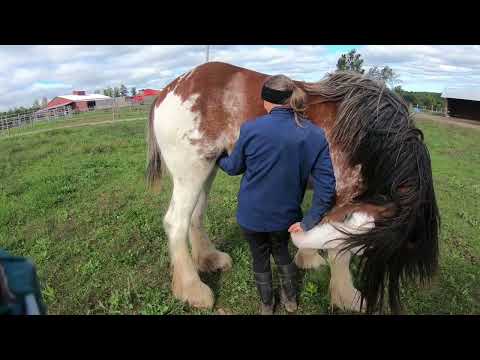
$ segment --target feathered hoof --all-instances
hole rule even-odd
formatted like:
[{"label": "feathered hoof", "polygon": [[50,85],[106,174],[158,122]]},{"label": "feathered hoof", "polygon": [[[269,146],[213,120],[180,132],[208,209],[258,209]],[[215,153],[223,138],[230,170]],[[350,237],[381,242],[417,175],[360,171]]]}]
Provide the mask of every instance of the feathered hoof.
[{"label": "feathered hoof", "polygon": [[304,269],[313,269],[318,268],[323,265],[327,265],[325,259],[319,254],[317,250],[313,249],[299,249],[296,254],[294,260],[297,267]]},{"label": "feathered hoof", "polygon": [[212,290],[205,284],[201,280],[198,280],[183,284],[179,284],[172,280],[172,290],[174,297],[181,301],[188,303],[192,307],[204,309],[212,309],[214,304],[214,296]]},{"label": "feathered hoof", "polygon": [[216,250],[205,253],[200,256],[197,262],[198,269],[202,272],[214,272],[219,271],[226,272],[232,268],[232,260],[230,256],[226,253]]},{"label": "feathered hoof", "polygon": [[341,295],[334,292],[331,297],[331,307],[336,308],[340,310],[345,312],[358,313],[365,313],[366,307],[364,303],[361,309],[360,304],[361,303],[359,294],[345,294]]}]

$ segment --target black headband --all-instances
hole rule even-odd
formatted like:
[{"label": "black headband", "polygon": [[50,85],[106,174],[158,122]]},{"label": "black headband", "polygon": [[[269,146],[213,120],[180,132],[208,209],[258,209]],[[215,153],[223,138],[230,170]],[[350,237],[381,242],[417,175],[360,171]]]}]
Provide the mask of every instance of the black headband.
[{"label": "black headband", "polygon": [[276,104],[284,104],[287,99],[289,99],[292,94],[292,90],[281,91],[279,90],[272,89],[265,86],[263,86],[261,95],[262,99],[271,103]]}]

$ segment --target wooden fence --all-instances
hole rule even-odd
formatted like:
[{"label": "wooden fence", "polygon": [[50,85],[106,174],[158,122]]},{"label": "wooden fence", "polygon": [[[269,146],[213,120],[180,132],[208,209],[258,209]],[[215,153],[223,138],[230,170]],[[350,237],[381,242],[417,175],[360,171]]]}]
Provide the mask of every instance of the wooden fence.
[{"label": "wooden fence", "polygon": [[56,120],[61,118],[70,119],[85,113],[95,112],[101,114],[110,113],[114,121],[120,117],[132,112],[137,112],[142,114],[149,111],[151,105],[147,104],[139,104],[126,101],[121,101],[117,98],[111,102],[98,104],[100,106],[89,107],[87,111],[78,112],[74,110],[69,106],[58,107],[53,109],[12,115],[0,115],[0,135],[10,135],[10,129],[22,127],[33,127],[37,124]]},{"label": "wooden fence", "polygon": [[34,124],[40,121],[50,121],[55,120],[59,118],[70,117],[74,114],[72,110],[69,106],[64,106],[53,109],[45,111],[40,111],[18,114],[12,115],[8,115],[0,116],[0,132],[6,130],[13,128],[28,126],[34,126]]}]

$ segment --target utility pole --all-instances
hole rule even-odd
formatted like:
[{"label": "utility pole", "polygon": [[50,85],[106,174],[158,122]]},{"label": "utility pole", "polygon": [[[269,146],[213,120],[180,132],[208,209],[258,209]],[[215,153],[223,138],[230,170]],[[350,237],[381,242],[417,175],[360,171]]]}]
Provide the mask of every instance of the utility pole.
[{"label": "utility pole", "polygon": [[210,45],[207,45],[206,48],[206,62],[209,62],[209,55]]}]

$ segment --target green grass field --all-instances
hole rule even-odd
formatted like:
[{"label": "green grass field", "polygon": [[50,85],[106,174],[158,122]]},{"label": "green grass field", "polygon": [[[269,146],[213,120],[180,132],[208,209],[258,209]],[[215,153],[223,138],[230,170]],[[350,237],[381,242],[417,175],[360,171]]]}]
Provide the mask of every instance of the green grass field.
[{"label": "green grass field", "polygon": [[[170,198],[171,182],[166,177],[161,194],[156,195],[146,192],[144,183],[145,153],[145,113],[139,113],[143,120],[55,130],[32,135],[0,137],[0,246],[13,254],[31,257],[37,265],[49,314],[215,314],[219,309],[232,314],[255,314],[258,309],[258,299],[250,271],[251,261],[247,245],[241,237],[235,221],[236,196],[241,177],[231,178],[219,172],[214,184],[206,217],[207,231],[220,249],[229,253],[233,257],[234,267],[229,273],[201,275],[205,282],[212,287],[216,297],[215,309],[211,311],[194,310],[174,299],[170,292],[169,263],[166,237],[161,222]],[[429,288],[407,287],[402,294],[408,314],[480,314],[480,130],[460,128],[423,120],[419,125],[425,133],[432,157],[436,191],[442,218],[440,272]],[[328,289],[329,269],[324,267],[318,270],[302,273],[300,314],[330,314]],[[103,121],[89,114],[93,119],[79,118],[77,122]],[[66,121],[47,125],[51,128],[66,126]],[[308,195],[304,205],[308,207],[310,199]],[[28,132],[36,129],[16,130]]]}]

